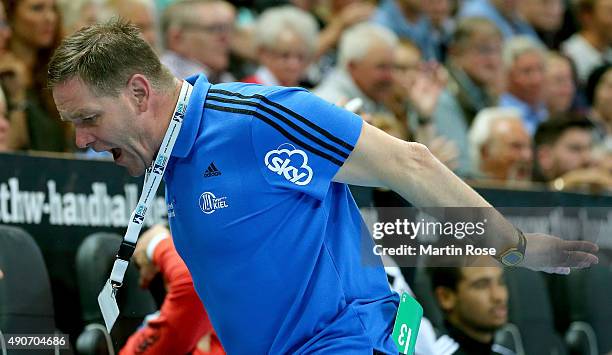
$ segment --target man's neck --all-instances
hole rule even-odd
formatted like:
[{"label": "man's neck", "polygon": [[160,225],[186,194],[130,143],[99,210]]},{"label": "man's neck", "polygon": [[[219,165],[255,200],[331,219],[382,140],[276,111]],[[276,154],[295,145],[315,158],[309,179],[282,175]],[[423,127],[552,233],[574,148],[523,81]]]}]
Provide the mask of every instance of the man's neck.
[{"label": "man's neck", "polygon": [[538,100],[538,97],[531,97],[523,95],[523,91],[518,88],[517,88],[510,86],[508,89],[508,93],[513,96],[517,99],[523,102],[528,105],[531,109],[536,110],[538,109],[542,102]]},{"label": "man's neck", "polygon": [[493,340],[493,332],[489,331],[482,331],[474,329],[466,325],[460,324],[460,322],[449,320],[450,325],[463,333],[470,338],[484,344],[490,344]]},{"label": "man's neck", "polygon": [[160,94],[160,101],[154,116],[159,118],[152,134],[155,147],[154,151],[157,152],[161,145],[175,110],[180,94],[183,81],[175,78],[172,91],[170,89],[168,94]]}]

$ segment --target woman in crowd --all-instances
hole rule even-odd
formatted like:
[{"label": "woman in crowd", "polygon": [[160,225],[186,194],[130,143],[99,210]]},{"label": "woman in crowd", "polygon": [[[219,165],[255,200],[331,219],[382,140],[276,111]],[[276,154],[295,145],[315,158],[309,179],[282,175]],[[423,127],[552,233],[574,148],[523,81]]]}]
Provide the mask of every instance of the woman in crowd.
[{"label": "woman in crowd", "polygon": [[260,66],[254,74],[244,79],[245,82],[267,85],[300,86],[300,82],[304,77],[305,72],[315,55],[317,46],[318,31],[316,21],[309,13],[291,6],[284,6],[266,10],[258,20],[255,30],[254,39],[257,50],[257,56]]},{"label": "woman in crowd", "polygon": [[570,59],[556,52],[549,52],[546,60],[545,83],[545,98],[549,116],[552,117],[566,113],[571,109],[574,99],[576,91],[576,85],[574,79],[574,73]]},{"label": "woman in crowd", "polygon": [[14,109],[25,111],[26,123],[24,130],[26,134],[16,144],[16,148],[49,151],[71,151],[73,146],[71,130],[67,124],[61,122],[53,101],[50,91],[46,88],[47,76],[47,64],[54,50],[61,40],[60,19],[55,0],[2,0],[6,11],[9,25],[12,31],[9,43],[8,49],[15,58],[23,63],[25,67],[25,74],[22,79],[22,84],[26,92],[24,101],[14,103]]},{"label": "woman in crowd", "polygon": [[585,89],[587,98],[592,107],[590,118],[596,125],[598,134],[600,139],[612,139],[612,64],[604,64],[593,71],[589,78]]},{"label": "woman in crowd", "polygon": [[25,101],[25,89],[23,84],[25,75],[25,65],[8,51],[8,46],[11,35],[11,30],[7,21],[6,13],[2,2],[0,2],[0,91],[3,91],[4,107],[4,116],[6,120],[3,124],[5,128],[10,124],[11,130],[6,133],[4,144],[11,149],[19,145],[27,138],[27,134],[25,120],[25,115],[23,109]]}]

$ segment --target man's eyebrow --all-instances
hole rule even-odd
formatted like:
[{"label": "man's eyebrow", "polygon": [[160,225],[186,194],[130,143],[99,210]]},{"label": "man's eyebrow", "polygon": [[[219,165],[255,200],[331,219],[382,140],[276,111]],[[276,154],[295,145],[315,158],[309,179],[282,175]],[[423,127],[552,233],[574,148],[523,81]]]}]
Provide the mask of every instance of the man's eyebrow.
[{"label": "man's eyebrow", "polygon": [[89,116],[101,113],[98,110],[84,109],[83,110],[79,110],[72,113],[62,112],[60,112],[60,117],[62,121],[68,122],[81,118],[85,116]]},{"label": "man's eyebrow", "polygon": [[484,277],[479,277],[470,281],[469,283],[470,285],[474,285],[478,283],[485,282],[490,282],[492,278],[487,276],[482,276]]}]

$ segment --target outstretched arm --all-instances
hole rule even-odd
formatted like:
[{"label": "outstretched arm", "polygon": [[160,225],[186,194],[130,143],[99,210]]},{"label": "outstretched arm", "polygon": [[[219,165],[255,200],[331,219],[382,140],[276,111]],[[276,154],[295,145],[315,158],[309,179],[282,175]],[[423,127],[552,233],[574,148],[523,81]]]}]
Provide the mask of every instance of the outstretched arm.
[{"label": "outstretched arm", "polygon": [[[418,207],[492,207],[489,203],[435,158],[424,145],[397,139],[364,122],[360,136],[354,150],[335,176],[334,181],[363,186],[384,187],[391,189]],[[582,241],[564,241],[558,238],[537,233],[527,235],[527,248],[524,261],[521,265],[532,269],[560,273],[569,273],[569,267],[585,267],[598,262],[597,258],[594,254],[598,247],[593,243]],[[498,236],[495,240],[489,240],[490,245],[497,249],[498,255],[509,248],[517,245],[518,236],[514,227],[497,212],[491,221],[495,229],[492,234]]]}]

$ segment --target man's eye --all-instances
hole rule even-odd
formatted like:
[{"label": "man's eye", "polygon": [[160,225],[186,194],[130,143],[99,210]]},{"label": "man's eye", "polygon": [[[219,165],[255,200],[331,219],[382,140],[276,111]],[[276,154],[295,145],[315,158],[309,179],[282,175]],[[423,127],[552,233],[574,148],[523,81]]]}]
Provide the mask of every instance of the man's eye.
[{"label": "man's eye", "polygon": [[93,121],[96,117],[97,119],[97,115],[93,115],[85,117],[81,120],[84,122]]}]

